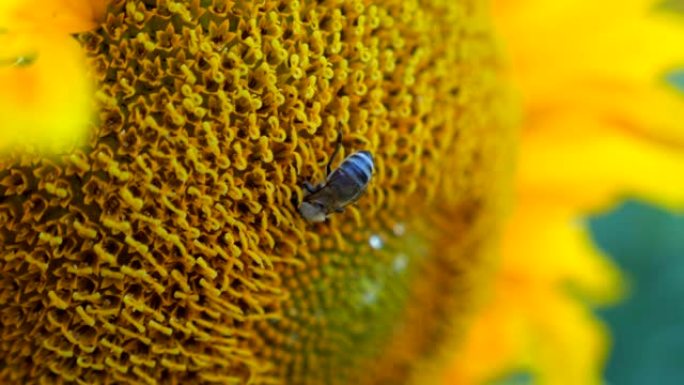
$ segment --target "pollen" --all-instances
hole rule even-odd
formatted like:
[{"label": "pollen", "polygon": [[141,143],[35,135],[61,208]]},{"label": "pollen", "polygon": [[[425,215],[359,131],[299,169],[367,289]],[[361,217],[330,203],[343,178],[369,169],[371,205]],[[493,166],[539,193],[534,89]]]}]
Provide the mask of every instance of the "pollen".
[{"label": "pollen", "polygon": [[[53,159],[14,153],[0,162],[0,383],[158,384],[402,384],[416,378],[450,341],[456,342],[468,311],[483,290],[508,186],[510,149],[513,145],[498,69],[498,61],[481,1],[326,1],[118,1],[112,2],[100,28],[78,36],[98,85],[96,101],[100,110],[88,146]],[[340,132],[343,138],[340,158],[359,150],[372,152],[376,169],[367,191],[358,202],[320,224],[309,224],[296,212],[304,181],[321,182]]]}]

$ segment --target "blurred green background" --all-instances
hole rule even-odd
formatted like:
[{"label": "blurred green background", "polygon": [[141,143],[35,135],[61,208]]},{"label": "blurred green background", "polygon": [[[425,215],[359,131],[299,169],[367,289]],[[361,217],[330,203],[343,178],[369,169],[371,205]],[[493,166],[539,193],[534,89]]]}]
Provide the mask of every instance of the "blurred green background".
[{"label": "blurred green background", "polygon": [[671,385],[684,383],[684,215],[678,215],[642,203],[630,201],[612,212],[589,219],[589,225],[597,245],[611,256],[624,272],[630,287],[629,295],[625,301],[614,307],[597,311],[609,326],[613,337],[613,346],[605,376],[607,383],[613,385],[641,385],[646,384]]}]

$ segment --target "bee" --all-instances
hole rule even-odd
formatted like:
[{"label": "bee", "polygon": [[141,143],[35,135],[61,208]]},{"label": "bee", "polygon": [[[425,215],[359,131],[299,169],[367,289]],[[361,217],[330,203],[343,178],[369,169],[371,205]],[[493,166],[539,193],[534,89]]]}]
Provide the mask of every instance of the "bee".
[{"label": "bee", "polygon": [[334,212],[343,212],[344,208],[358,200],[366,189],[374,170],[374,162],[371,153],[367,151],[359,151],[347,156],[336,169],[331,171],[331,165],[341,146],[341,134],[339,134],[336,147],[326,167],[327,176],[325,181],[314,187],[306,181],[303,185],[306,191],[303,201],[298,209],[301,215],[309,222],[324,222],[326,217]]}]

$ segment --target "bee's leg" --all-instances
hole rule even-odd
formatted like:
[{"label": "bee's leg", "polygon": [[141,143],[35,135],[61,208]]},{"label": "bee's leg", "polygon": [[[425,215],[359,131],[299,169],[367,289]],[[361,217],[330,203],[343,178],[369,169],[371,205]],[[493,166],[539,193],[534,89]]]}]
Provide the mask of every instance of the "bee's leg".
[{"label": "bee's leg", "polygon": [[[303,182],[303,184],[302,185],[305,191],[303,197],[305,198],[309,195],[314,193],[321,189],[320,188],[319,186],[315,186],[315,187],[308,182]],[[301,205],[302,202],[298,202],[297,195],[298,194],[293,194],[292,199],[292,201],[293,205],[297,207]]]},{"label": "bee's leg", "polygon": [[338,137],[335,149],[333,153],[330,158],[326,167],[326,174],[329,175],[331,174],[331,169],[332,163],[340,149],[342,145],[342,133],[340,129],[338,132]]},{"label": "bee's leg", "polygon": [[305,188],[309,194],[312,194],[319,190],[318,186],[315,187],[308,182],[304,182],[303,185],[304,189]]},{"label": "bee's leg", "polygon": [[335,211],[337,213],[342,213],[346,210],[342,207],[340,208],[336,208]]}]

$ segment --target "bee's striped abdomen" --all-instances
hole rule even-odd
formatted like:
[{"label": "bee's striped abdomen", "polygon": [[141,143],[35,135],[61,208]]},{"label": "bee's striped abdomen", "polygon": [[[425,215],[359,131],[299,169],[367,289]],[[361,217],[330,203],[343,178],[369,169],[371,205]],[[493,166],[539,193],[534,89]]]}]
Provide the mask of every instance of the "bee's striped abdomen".
[{"label": "bee's striped abdomen", "polygon": [[341,172],[347,175],[361,188],[365,187],[370,180],[374,169],[374,165],[372,155],[367,151],[359,151],[347,157],[333,173],[329,176],[329,180],[332,180],[337,172]]}]

